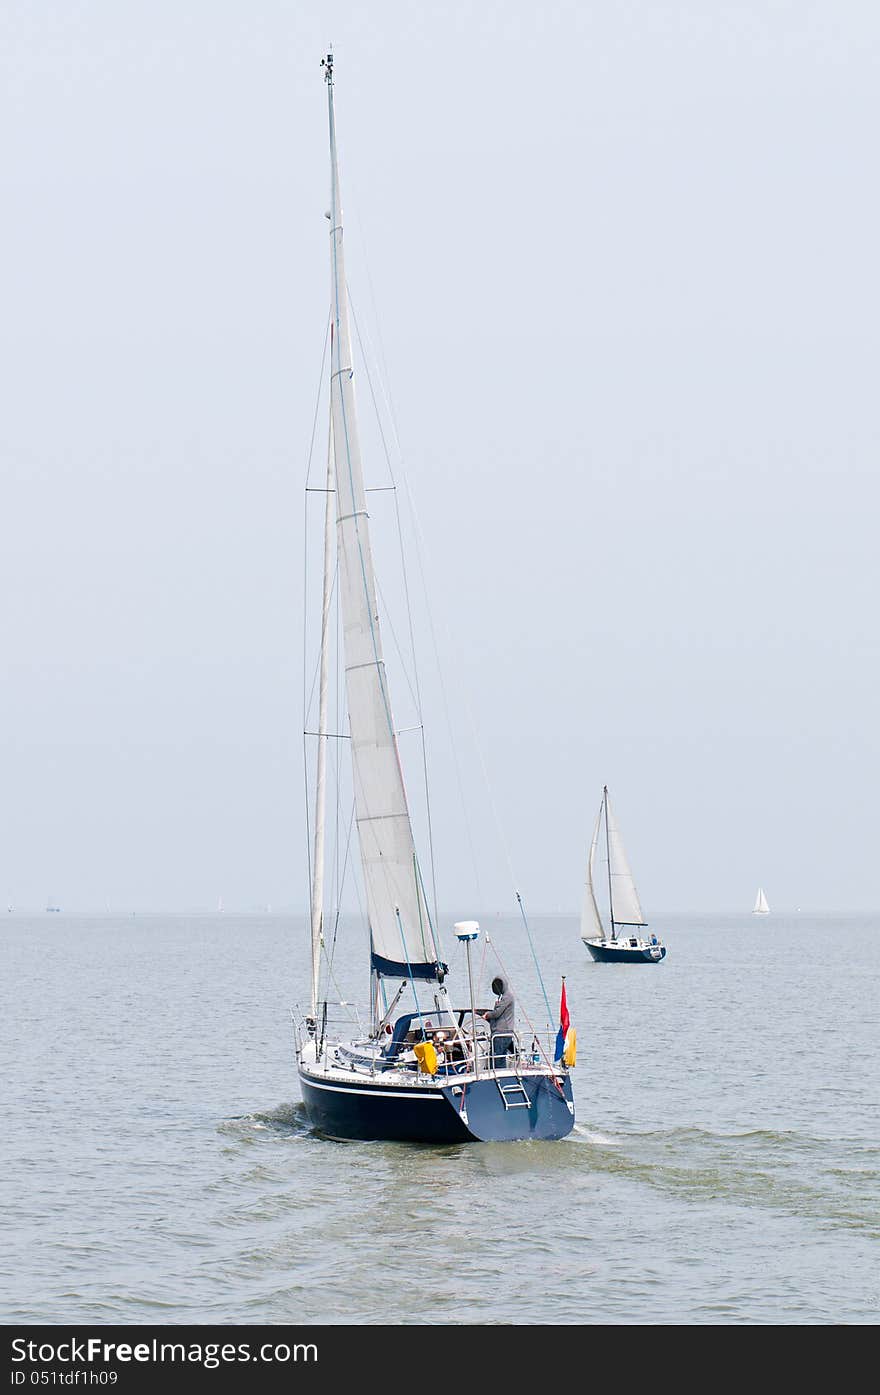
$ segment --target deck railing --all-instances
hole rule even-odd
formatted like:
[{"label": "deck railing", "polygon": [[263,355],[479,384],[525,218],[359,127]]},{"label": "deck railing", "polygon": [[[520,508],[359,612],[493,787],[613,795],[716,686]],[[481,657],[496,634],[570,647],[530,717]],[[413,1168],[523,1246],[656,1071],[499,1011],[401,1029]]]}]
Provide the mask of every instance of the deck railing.
[{"label": "deck railing", "polygon": [[[359,1017],[351,1004],[340,1002],[324,1006],[314,1028],[305,1015],[291,1013],[297,1058],[308,1043],[316,1042],[322,1062],[329,1065],[328,1048],[335,1050],[339,1028],[354,1032],[346,1043],[339,1065],[349,1065],[372,1076],[381,1076],[390,1070],[405,1068],[422,1075],[411,1054],[418,1042],[431,1040],[438,1052],[438,1076],[454,1076],[474,1072],[474,1035],[465,1028],[445,1025],[412,1032],[397,1046],[393,1054],[385,1054],[390,1038],[381,1041],[369,1038],[361,1032]],[[523,1034],[517,1031],[491,1034],[486,1030],[476,1034],[476,1072],[493,1075],[552,1067],[554,1062],[556,1034],[549,1030]],[[498,1040],[511,1044],[508,1049],[501,1051]]]}]

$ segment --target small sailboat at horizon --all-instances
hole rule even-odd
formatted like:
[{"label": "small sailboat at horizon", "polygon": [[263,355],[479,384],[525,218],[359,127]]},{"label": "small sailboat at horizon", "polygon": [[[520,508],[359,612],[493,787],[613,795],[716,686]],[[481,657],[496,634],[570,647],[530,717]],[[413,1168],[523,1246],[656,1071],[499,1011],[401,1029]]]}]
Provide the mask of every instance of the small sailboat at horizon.
[{"label": "small sailboat at horizon", "polygon": [[[311,847],[311,993],[309,1011],[294,1020],[298,1074],[306,1113],[315,1130],[332,1138],[446,1143],[563,1138],[575,1126],[567,1011],[558,1038],[531,1029],[522,1040],[496,1005],[499,1025],[495,1035],[476,999],[470,952],[481,931],[476,921],[458,921],[453,931],[466,956],[468,994],[465,1006],[457,1006],[448,992],[436,918],[436,893],[432,912],[418,857],[383,654],[376,577],[356,412],[335,127],[333,53],[322,61],[328,96],[331,177],[330,226],[331,294],[329,366],[330,419],[325,497],[320,651],[316,672],[318,703],[316,736],[314,838]],[[327,742],[341,740],[352,773],[352,816],[360,857],[369,946],[369,1026],[350,1019],[352,1003],[327,1000],[339,914],[325,939],[325,860],[330,881],[333,863],[325,854],[327,785]],[[329,667],[337,648],[330,635],[332,610],[338,603],[347,726],[329,727]],[[335,1026],[333,1009],[345,1009],[349,1022]],[[509,986],[499,973],[499,1005]]]},{"label": "small sailboat at horizon", "polygon": [[763,888],[759,887],[757,892],[756,899],[752,914],[756,916],[764,916],[770,914],[770,909]]},{"label": "small sailboat at horizon", "polygon": [[[581,937],[593,959],[598,962],[633,963],[658,963],[666,957],[666,948],[654,933],[649,937],[636,932],[645,931],[647,927],[616,819],[611,809],[607,786],[605,786],[590,845],[581,926]],[[606,934],[596,895],[596,865],[601,841],[607,866],[607,881],[610,934]]]}]

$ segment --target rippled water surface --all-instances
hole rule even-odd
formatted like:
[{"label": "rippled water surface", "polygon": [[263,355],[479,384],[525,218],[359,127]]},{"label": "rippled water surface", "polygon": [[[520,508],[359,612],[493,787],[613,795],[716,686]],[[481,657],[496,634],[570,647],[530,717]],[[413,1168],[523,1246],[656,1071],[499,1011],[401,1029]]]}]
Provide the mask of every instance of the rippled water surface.
[{"label": "rippled water surface", "polygon": [[[80,916],[4,917],[2,1039],[5,1099],[0,1204],[11,1219],[1,1260],[0,1320],[44,1322],[787,1322],[876,1322],[880,1313],[880,1149],[877,1042],[880,995],[880,917],[657,917],[671,951],[662,966],[604,966],[589,961],[572,918],[533,919],[554,1006],[562,971],[579,1040],[576,1131],[563,1143],[436,1147],[328,1142],[310,1132],[298,1101],[288,1010],[304,993],[307,930],[301,920],[279,916]],[[513,920],[485,919],[532,1017],[546,1018],[527,950]],[[338,986],[348,996],[364,989],[360,935],[353,931]],[[464,999],[462,967],[455,960],[451,989]]]}]

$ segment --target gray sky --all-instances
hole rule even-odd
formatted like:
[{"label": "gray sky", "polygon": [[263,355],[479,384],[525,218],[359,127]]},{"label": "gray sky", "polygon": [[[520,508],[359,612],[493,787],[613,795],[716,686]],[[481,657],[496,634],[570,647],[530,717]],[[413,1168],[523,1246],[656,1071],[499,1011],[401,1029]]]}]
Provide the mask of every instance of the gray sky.
[{"label": "gray sky", "polygon": [[[611,786],[646,908],[749,908],[759,881],[775,907],[877,908],[878,325],[880,10],[870,3],[771,3],[385,4],[139,0],[42,5],[6,0],[0,11],[2,622],[0,626],[0,894],[24,905],[175,907],[307,904],[302,795],[302,489],[328,303],[326,102],[317,62],[333,40],[351,288],[358,313],[382,345],[411,489],[424,527],[429,588],[455,728],[467,692],[520,888],[533,909],[579,906],[585,847],[604,781]],[[463,733],[461,761],[481,875],[476,884],[443,735],[432,729],[432,797],[442,907],[510,904],[508,865]],[[368,476],[381,483],[384,469],[365,421]],[[424,669],[428,719],[442,710],[430,663]]]}]

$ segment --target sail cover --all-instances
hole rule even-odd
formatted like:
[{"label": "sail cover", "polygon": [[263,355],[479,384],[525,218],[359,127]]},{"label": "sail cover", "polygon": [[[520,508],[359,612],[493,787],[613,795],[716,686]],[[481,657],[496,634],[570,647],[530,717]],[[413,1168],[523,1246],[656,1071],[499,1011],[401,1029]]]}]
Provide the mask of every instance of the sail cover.
[{"label": "sail cover", "polygon": [[371,936],[373,968],[381,974],[434,978],[441,970],[415,850],[383,659],[365,492],[357,429],[333,105],[333,82],[329,83],[329,101],[332,180],[331,207],[331,411],[334,446],[340,600],[356,818]]},{"label": "sail cover", "polygon": [[606,794],[606,809],[613,920],[617,924],[642,925],[646,923],[644,918],[616,819]]},{"label": "sail cover", "polygon": [[587,873],[581,920],[581,939],[604,937],[604,933],[595,893],[595,873],[596,857],[601,825],[602,808],[601,805],[596,820],[587,863]]}]

